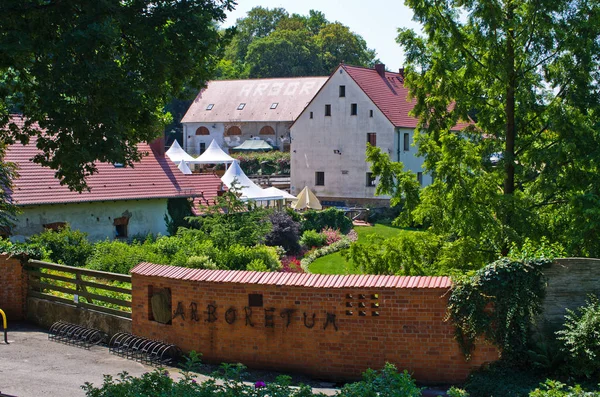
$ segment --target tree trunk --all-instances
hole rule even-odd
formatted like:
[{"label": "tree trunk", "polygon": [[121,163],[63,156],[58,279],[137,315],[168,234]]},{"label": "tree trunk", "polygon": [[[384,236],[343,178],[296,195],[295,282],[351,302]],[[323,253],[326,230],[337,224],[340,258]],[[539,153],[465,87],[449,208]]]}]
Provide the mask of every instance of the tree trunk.
[{"label": "tree trunk", "polygon": [[511,0],[507,0],[509,1],[507,13],[507,44],[506,63],[507,71],[505,112],[506,118],[505,154],[504,152],[505,166],[504,195],[513,194],[515,187],[515,140],[516,136],[515,115],[515,87],[516,83],[515,68],[514,29],[512,28],[514,15],[514,7]]}]

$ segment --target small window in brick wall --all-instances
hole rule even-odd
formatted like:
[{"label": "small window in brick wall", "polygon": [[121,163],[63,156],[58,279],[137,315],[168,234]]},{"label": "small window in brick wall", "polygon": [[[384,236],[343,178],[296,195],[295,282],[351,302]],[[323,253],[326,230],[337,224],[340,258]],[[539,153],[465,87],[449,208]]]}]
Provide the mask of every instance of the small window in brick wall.
[{"label": "small window in brick wall", "polygon": [[263,307],[263,295],[261,294],[249,294],[248,297],[248,306],[251,307]]},{"label": "small window in brick wall", "polygon": [[128,237],[128,227],[129,217],[123,216],[124,217],[115,218],[113,222],[113,224],[115,227],[115,233],[116,238],[120,238],[119,239]]},{"label": "small window in brick wall", "polygon": [[380,315],[379,310],[380,306],[379,301],[379,294],[375,293],[368,294],[364,293],[360,293],[356,294],[347,294],[345,302],[346,316],[355,316],[368,317],[366,316],[377,317]]}]

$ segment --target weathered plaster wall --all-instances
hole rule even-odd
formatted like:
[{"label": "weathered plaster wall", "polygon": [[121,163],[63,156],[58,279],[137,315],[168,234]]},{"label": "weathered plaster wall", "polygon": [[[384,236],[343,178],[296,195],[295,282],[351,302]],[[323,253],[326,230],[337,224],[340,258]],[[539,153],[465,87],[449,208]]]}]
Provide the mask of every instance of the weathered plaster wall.
[{"label": "weathered plaster wall", "polygon": [[[291,129],[291,194],[297,194],[307,185],[318,197],[339,198],[364,198],[389,199],[384,196],[375,196],[375,186],[367,186],[366,175],[370,167],[366,160],[367,133],[376,133],[376,144],[394,160],[398,160],[398,153],[406,168],[417,172],[422,171],[422,159],[415,156],[416,148],[412,146],[405,152],[403,148],[403,133],[409,133],[411,144],[413,137],[413,129],[400,129],[400,152],[398,152],[398,131],[344,70],[338,69],[297,120]],[[318,170],[325,173],[325,186],[315,186],[315,174]],[[339,97],[339,85],[345,85],[345,97]],[[351,103],[357,103],[357,115],[351,115]],[[325,116],[325,104],[331,104],[331,116]],[[423,175],[424,186],[432,181],[429,176]],[[369,117],[372,109],[374,117]],[[333,150],[341,152],[337,155]],[[309,118],[312,111],[313,119]]]},{"label": "weathered plaster wall", "polygon": [[139,234],[155,233],[166,234],[167,232],[164,217],[167,212],[167,199],[157,199],[153,200],[134,200],[112,201],[81,203],[25,206],[21,207],[22,213],[18,216],[15,227],[12,231],[12,240],[22,240],[29,236],[43,231],[43,225],[56,222],[68,222],[72,228],[86,232],[90,240],[114,239],[116,235],[115,227],[113,223],[114,219],[129,214],[128,236]]}]

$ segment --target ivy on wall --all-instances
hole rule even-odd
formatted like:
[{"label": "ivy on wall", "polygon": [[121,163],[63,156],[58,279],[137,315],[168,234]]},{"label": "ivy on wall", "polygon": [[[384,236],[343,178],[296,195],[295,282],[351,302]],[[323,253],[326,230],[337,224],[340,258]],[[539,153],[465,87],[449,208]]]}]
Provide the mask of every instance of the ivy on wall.
[{"label": "ivy on wall", "polygon": [[452,320],[455,326],[455,336],[468,360],[474,348],[474,342],[479,337],[483,337],[499,348],[504,359],[518,359],[527,349],[530,333],[530,327],[537,315],[541,313],[546,285],[542,269],[550,265],[551,261],[546,259],[517,261],[503,258],[488,265],[471,276],[467,276],[454,280],[448,306],[448,319]]}]

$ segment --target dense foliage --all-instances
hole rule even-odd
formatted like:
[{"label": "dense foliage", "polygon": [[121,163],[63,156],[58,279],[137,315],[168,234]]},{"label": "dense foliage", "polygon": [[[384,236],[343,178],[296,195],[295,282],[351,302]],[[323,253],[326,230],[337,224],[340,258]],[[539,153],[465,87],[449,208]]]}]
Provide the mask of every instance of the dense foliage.
[{"label": "dense foliage", "polygon": [[[406,54],[405,83],[416,100],[413,114],[420,119],[415,134],[416,151],[424,158],[425,172],[435,176],[433,183],[421,190],[414,188],[415,175],[394,165],[387,154],[374,147],[368,149],[368,159],[380,181],[379,193],[389,194],[404,206],[400,221],[428,227],[431,231],[447,240],[471,239],[477,244],[473,253],[488,252],[487,262],[506,254],[513,242],[521,246],[526,236],[536,242],[543,236],[562,245],[570,256],[600,256],[600,189],[600,174],[597,170],[600,159],[600,58],[596,56],[600,51],[600,3],[581,0],[452,1],[408,0],[416,19],[425,28],[423,37],[410,30],[400,29],[398,39]],[[462,120],[472,120],[472,125],[456,125]]]},{"label": "dense foliage", "polygon": [[597,377],[600,373],[600,302],[598,297],[591,295],[585,305],[576,312],[567,309],[566,321],[563,329],[557,332],[558,338],[562,343],[566,356],[567,365],[570,371],[576,376],[584,376],[588,378]]},{"label": "dense foliage", "polygon": [[[0,142],[26,141],[31,137],[37,137],[37,146],[42,152],[33,161],[57,170],[57,176],[71,187],[85,188],[83,177],[97,170],[93,162],[100,161],[130,165],[142,155],[135,150],[137,143],[157,139],[170,118],[162,109],[171,98],[192,94],[185,92],[187,87],[194,87],[194,92],[211,78],[221,49],[232,32],[220,32],[217,25],[236,4],[230,0],[151,1],[84,0],[70,1],[39,1],[3,0],[0,4]],[[17,131],[16,124],[9,124],[10,113],[21,113],[26,117],[24,129]],[[33,128],[36,121],[44,132]]]},{"label": "dense foliage", "polygon": [[[183,376],[177,381],[172,379],[167,371],[161,370],[156,370],[136,378],[123,373],[117,379],[105,374],[104,383],[98,388],[87,382],[83,387],[88,397],[171,396],[188,397],[264,397],[268,396],[287,397],[301,397],[326,396],[321,393],[313,393],[311,388],[305,385],[291,387],[291,377],[282,375],[278,377],[275,382],[269,383],[257,380],[254,384],[242,381],[244,367],[240,364],[233,365],[223,364],[220,371],[213,374],[220,382],[211,379],[201,382],[197,382],[194,375],[188,371],[183,372]],[[335,396],[342,397],[373,397],[377,396],[398,397],[421,397],[421,389],[416,386],[415,382],[407,371],[398,372],[395,366],[388,363],[381,371],[367,370],[364,375],[362,381],[345,385]]]},{"label": "dense foliage", "polygon": [[326,244],[326,236],[314,230],[305,230],[300,239],[300,244],[305,247],[310,249],[311,248],[319,248]]},{"label": "dense foliage", "polygon": [[186,218],[194,215],[192,211],[193,205],[192,199],[184,198],[169,198],[167,201],[167,209],[168,215],[165,213],[165,221],[167,228],[168,235],[175,235],[180,227],[189,227],[190,225]]},{"label": "dense foliage", "polygon": [[535,318],[541,311],[542,302],[545,295],[545,283],[541,269],[550,263],[544,260],[534,261],[512,261],[508,259],[502,259],[492,263],[470,276],[455,279],[448,305],[448,315],[455,327],[455,336],[468,358],[474,347],[475,340],[479,337],[484,337],[500,349],[503,359],[523,363],[530,342],[531,328]]},{"label": "dense foliage", "polygon": [[231,156],[238,160],[243,171],[248,175],[272,175],[277,174],[290,175],[290,152],[282,152],[274,150],[269,152],[264,152],[232,153]]},{"label": "dense foliage", "polygon": [[313,230],[320,232],[327,227],[339,230],[342,234],[346,234],[353,228],[352,221],[345,215],[344,211],[332,207],[321,211],[309,210],[304,213],[304,221],[302,229],[304,231],[309,230]]},{"label": "dense foliage", "polygon": [[87,239],[87,234],[78,230],[73,230],[68,226],[61,228],[57,231],[47,230],[31,237],[26,241],[29,245],[43,249],[45,257],[51,261],[57,263],[74,266],[83,266],[92,252],[93,248]]},{"label": "dense foliage", "polygon": [[[0,164],[0,232],[5,231],[14,226],[15,217],[18,213],[18,208],[14,203],[11,197],[12,182],[18,175],[15,164],[7,161],[1,161]],[[0,159],[4,159],[5,149],[6,149],[4,144],[0,144]]]},{"label": "dense foliage", "polygon": [[295,254],[300,250],[299,239],[300,227],[301,227],[300,223],[295,221],[287,212],[274,212],[269,216],[269,220],[272,226],[272,230],[265,236],[265,244],[269,246],[281,246],[290,254]]},{"label": "dense foliage", "polygon": [[255,7],[249,11],[246,17],[237,20],[237,32],[226,49],[225,56],[220,62],[217,70],[219,78],[226,79],[305,76],[328,75],[342,62],[360,66],[372,66],[375,61],[375,51],[368,48],[364,39],[339,22],[329,22],[322,12],[310,10],[309,15],[289,14],[284,8],[272,8]]}]

